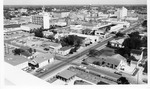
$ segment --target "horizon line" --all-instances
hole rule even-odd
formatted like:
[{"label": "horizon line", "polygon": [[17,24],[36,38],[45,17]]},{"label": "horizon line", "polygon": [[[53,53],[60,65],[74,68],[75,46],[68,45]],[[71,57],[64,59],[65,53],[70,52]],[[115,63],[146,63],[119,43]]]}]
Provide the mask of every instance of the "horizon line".
[{"label": "horizon line", "polygon": [[[50,5],[147,5],[147,2],[146,4],[48,4]],[[39,5],[37,4],[22,4],[25,5]],[[18,4],[13,4],[13,5],[17,5],[21,6],[21,3],[20,5]],[[44,6],[49,5],[47,4],[42,4],[40,5],[46,5]],[[7,5],[11,5],[12,4],[5,4]],[[3,3],[3,5],[4,5],[4,4]]]}]

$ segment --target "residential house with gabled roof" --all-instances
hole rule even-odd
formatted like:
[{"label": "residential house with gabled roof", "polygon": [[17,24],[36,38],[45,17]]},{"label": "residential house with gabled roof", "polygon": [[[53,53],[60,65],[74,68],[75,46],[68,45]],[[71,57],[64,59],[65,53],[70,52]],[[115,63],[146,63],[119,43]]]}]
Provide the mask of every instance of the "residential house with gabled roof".
[{"label": "residential house with gabled roof", "polygon": [[130,53],[130,56],[132,56],[136,58],[137,61],[138,59],[138,62],[137,63],[143,59],[143,51],[142,50],[132,49]]},{"label": "residential house with gabled roof", "polygon": [[47,54],[43,53],[36,52],[32,57],[32,59],[28,61],[28,65],[30,66],[34,66],[38,65],[37,68],[40,68],[48,64],[53,63],[54,59],[54,55],[53,54],[45,53]]},{"label": "residential house with gabled roof", "polygon": [[126,66],[128,66],[128,65],[125,58],[119,54],[114,54],[116,55],[109,56],[101,55],[103,56],[95,57],[90,57],[86,59],[87,62],[91,64],[95,63],[94,62],[94,61],[99,62],[99,66],[101,66],[111,68],[117,70],[123,70],[121,71],[125,70]]},{"label": "residential house with gabled roof", "polygon": [[115,39],[111,41],[110,42],[110,46],[112,47],[119,48],[123,48],[125,46],[122,46],[123,41],[124,43],[124,38],[122,39],[117,39],[119,40]]}]

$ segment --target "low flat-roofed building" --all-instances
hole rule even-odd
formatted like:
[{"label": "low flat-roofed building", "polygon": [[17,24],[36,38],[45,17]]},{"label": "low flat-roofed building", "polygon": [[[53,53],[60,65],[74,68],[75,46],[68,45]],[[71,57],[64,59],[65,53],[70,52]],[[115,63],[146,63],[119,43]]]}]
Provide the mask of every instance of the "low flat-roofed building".
[{"label": "low flat-roofed building", "polygon": [[7,25],[4,25],[4,31],[7,32],[16,31],[21,30],[21,25],[19,24],[11,24]]},{"label": "low flat-roofed building", "polygon": [[70,25],[70,29],[76,30],[80,30],[84,28],[82,25]]},{"label": "low flat-roofed building", "polygon": [[4,25],[4,28],[16,28],[22,26],[19,24],[11,24],[7,25]]},{"label": "low flat-roofed building", "polygon": [[4,25],[17,24],[18,24],[18,21],[14,20],[10,20],[4,19]]},{"label": "low flat-roofed building", "polygon": [[66,22],[58,21],[60,22],[56,22],[55,25],[59,26],[63,26],[62,27],[67,25],[67,23]]},{"label": "low flat-roofed building", "polygon": [[76,76],[76,73],[69,70],[65,70],[60,73],[56,75],[56,78],[60,79],[66,82],[70,80]]},{"label": "low flat-roofed building", "polygon": [[138,19],[138,17],[126,17],[125,20],[128,20],[131,21],[129,20],[133,21],[137,21]]},{"label": "low flat-roofed building", "polygon": [[23,30],[28,31],[41,28],[42,26],[43,25],[32,24],[28,24],[26,25],[22,25],[21,28]]},{"label": "low flat-roofed building", "polygon": [[122,24],[123,26],[128,28],[130,25],[130,23],[126,21],[124,21],[112,20],[111,21],[110,19],[106,21],[113,23],[111,24]]},{"label": "low flat-roofed building", "polygon": [[61,55],[65,55],[69,54],[69,53],[72,48],[73,47],[63,47],[59,49],[57,53]]},{"label": "low flat-roofed building", "polygon": [[116,32],[116,33],[120,31],[122,28],[123,30],[123,24],[116,24],[118,25],[111,26],[109,32],[111,33],[112,32]]}]

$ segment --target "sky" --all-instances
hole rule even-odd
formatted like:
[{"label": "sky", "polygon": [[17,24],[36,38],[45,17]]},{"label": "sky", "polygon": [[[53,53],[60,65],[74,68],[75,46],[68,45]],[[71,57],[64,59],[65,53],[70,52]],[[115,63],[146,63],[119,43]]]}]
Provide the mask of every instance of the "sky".
[{"label": "sky", "polygon": [[147,2],[147,0],[3,0],[3,4],[6,5],[73,5],[78,4],[76,5],[81,4],[79,5],[85,4],[89,4],[87,5],[92,4],[146,4]]}]

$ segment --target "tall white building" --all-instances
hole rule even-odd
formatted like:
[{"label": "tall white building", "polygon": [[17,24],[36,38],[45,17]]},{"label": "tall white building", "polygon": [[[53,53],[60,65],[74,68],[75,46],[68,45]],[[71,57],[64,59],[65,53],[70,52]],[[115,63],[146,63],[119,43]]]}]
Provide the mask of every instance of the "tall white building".
[{"label": "tall white building", "polygon": [[43,12],[38,15],[33,15],[32,18],[32,23],[35,24],[42,25],[44,29],[49,29],[50,25],[50,17],[49,13],[48,13],[44,11],[46,9],[44,7],[42,8]]},{"label": "tall white building", "polygon": [[122,7],[122,8],[117,10],[115,13],[115,15],[118,17],[116,18],[122,19],[126,17],[127,15],[128,10],[124,7]]}]

